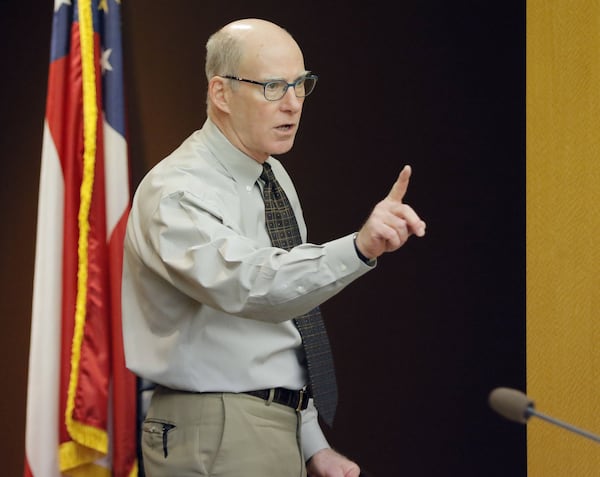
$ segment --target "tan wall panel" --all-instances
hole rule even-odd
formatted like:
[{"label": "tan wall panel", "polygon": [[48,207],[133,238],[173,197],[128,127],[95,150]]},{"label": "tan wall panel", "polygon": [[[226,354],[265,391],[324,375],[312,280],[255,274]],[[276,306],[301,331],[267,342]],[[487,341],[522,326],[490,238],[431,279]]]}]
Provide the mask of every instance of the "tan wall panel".
[{"label": "tan wall panel", "polygon": [[[583,0],[528,0],[527,8],[527,393],[534,400],[538,410],[596,433],[600,431],[600,3]],[[600,450],[597,444],[532,417],[528,427],[528,476],[533,477],[600,476]]]}]

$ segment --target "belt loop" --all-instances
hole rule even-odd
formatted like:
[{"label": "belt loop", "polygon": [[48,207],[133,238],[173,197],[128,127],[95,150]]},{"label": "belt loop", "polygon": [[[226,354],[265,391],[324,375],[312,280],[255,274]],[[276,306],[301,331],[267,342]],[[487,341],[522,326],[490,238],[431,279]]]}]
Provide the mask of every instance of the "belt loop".
[{"label": "belt loop", "polygon": [[303,409],[302,408],[304,397],[305,392],[304,388],[303,388],[299,390],[299,397],[298,404],[296,410],[298,412],[299,412]]},{"label": "belt loop", "polygon": [[266,403],[267,406],[271,405],[271,404],[273,401],[275,393],[275,389],[273,388],[272,387],[269,391],[269,395],[267,400]]}]

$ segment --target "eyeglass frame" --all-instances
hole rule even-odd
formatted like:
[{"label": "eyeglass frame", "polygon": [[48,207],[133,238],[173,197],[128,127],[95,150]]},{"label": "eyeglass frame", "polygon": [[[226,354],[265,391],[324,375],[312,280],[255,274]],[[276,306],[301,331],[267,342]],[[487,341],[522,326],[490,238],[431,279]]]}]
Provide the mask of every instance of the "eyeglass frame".
[{"label": "eyeglass frame", "polygon": [[[284,79],[277,80],[273,80],[265,82],[261,82],[257,81],[234,76],[232,75],[219,75],[222,77],[227,79],[234,80],[251,84],[261,85],[263,88],[263,95],[267,101],[278,101],[282,99],[286,94],[289,88],[293,86],[294,93],[297,98],[304,98],[310,95],[314,90],[314,85],[312,90],[307,94],[303,96],[298,96],[296,89],[296,86],[302,81],[306,80],[307,78],[314,79],[315,83],[315,87],[318,80],[318,75],[309,72],[305,74],[292,83],[286,83]],[[281,97],[275,99],[271,99],[267,98],[266,89],[267,85],[274,83],[284,83],[285,82],[286,86]]]}]

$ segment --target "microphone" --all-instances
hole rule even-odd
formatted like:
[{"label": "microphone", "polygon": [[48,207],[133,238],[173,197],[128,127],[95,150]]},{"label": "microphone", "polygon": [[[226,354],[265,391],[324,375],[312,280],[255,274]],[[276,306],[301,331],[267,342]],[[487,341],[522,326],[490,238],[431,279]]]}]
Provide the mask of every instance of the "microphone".
[{"label": "microphone", "polygon": [[600,443],[600,437],[589,432],[557,419],[544,414],[534,409],[534,402],[527,397],[523,392],[513,389],[503,387],[499,387],[491,391],[488,400],[490,407],[499,414],[506,418],[520,423],[525,424],[532,415],[558,426],[592,440]]}]

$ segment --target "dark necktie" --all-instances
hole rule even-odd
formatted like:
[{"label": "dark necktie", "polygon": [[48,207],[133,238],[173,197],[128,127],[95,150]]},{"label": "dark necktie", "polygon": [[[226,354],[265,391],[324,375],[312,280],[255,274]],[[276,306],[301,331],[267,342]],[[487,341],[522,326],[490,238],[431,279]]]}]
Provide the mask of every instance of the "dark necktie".
[{"label": "dark necktie", "polygon": [[[316,307],[307,313],[293,320],[301,336],[307,365],[310,388],[315,405],[324,421],[331,427],[334,417],[337,404],[337,388],[331,350],[325,327],[321,316],[320,309]],[[274,175],[269,164],[264,162],[261,178],[265,183],[263,191],[266,225],[273,246],[287,250],[303,243],[294,213],[287,197]]]}]

